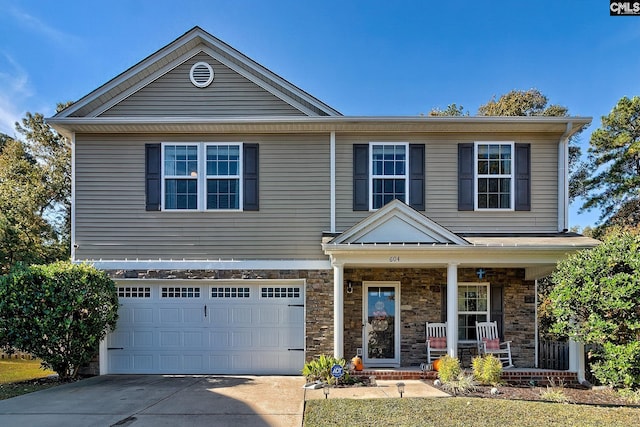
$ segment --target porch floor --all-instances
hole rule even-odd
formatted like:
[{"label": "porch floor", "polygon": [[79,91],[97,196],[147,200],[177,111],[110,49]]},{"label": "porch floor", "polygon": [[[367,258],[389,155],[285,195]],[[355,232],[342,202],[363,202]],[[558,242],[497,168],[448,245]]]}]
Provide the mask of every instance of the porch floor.
[{"label": "porch floor", "polygon": [[[561,381],[566,385],[578,385],[577,373],[563,370],[556,370],[532,368],[511,368],[503,370],[501,377],[505,383],[542,386],[550,384],[551,378],[556,384]],[[366,368],[361,371],[350,370],[350,375],[361,378],[368,378],[373,376],[378,380],[433,380],[437,379],[437,371],[422,371],[419,366],[411,366],[413,367],[389,368]],[[471,372],[468,368],[464,371]]]}]

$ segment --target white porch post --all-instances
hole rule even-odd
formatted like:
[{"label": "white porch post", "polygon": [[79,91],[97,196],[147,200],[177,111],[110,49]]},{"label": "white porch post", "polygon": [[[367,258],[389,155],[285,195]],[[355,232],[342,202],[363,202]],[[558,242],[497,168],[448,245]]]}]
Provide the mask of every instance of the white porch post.
[{"label": "white porch post", "polygon": [[334,273],[334,357],[339,358],[343,358],[344,348],[344,309],[343,286],[344,264],[332,262]]},{"label": "white porch post", "polygon": [[578,382],[582,384],[586,380],[585,373],[584,346],[584,344],[576,341],[570,338],[569,343],[569,371],[577,373]]},{"label": "white porch post", "polygon": [[447,269],[447,346],[449,350],[449,356],[453,357],[457,357],[458,351],[457,347],[458,325],[458,319],[457,312],[458,300],[457,283],[458,279],[457,271],[458,263],[449,263]]}]

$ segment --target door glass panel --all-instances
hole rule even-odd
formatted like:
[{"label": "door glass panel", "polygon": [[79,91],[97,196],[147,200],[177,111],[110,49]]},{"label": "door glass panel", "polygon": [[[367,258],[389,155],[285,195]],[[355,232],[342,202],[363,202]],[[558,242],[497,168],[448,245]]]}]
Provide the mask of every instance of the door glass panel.
[{"label": "door glass panel", "polygon": [[396,319],[395,304],[396,295],[394,287],[369,287],[367,295],[367,319],[366,332],[368,359],[395,359],[396,354],[395,317]]}]

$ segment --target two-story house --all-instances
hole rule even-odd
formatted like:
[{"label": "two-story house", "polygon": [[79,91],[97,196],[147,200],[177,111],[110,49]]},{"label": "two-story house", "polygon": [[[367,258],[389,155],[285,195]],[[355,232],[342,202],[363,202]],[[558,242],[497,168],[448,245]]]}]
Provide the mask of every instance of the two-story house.
[{"label": "two-story house", "polygon": [[115,279],[121,304],[119,326],[100,347],[100,373],[206,373],[299,374],[304,362],[323,353],[351,357],[361,348],[365,366],[416,366],[425,360],[425,322],[447,321],[450,352],[455,355],[459,346],[475,341],[475,321],[497,320],[501,336],[511,341],[515,365],[533,367],[536,353],[536,280],[550,273],[564,255],[597,244],[594,240],[568,232],[567,140],[591,120],[583,117],[347,117],[196,26],[47,121],[73,143],[72,261],[91,263]]}]

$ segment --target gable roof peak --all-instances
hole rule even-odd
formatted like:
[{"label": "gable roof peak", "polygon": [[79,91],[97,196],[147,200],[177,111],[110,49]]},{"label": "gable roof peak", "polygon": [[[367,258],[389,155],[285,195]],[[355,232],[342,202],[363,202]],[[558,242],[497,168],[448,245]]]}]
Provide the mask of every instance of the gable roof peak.
[{"label": "gable roof peak", "polygon": [[403,202],[396,198],[332,240],[329,244],[339,245],[344,244],[375,244],[384,243],[389,244],[398,243],[419,244],[424,243],[437,244],[470,245],[465,239],[443,227]]},{"label": "gable roof peak", "polygon": [[78,117],[98,117],[103,110],[102,105],[114,105],[104,101],[105,97],[115,100],[131,95],[131,88],[150,83],[150,73],[155,79],[177,66],[175,57],[193,56],[198,52],[205,52],[212,55],[219,61],[244,75],[252,81],[309,116],[342,116],[341,113],[268,69],[198,26],[195,26],[185,33],[74,103],[66,109],[56,114],[55,118]]}]

